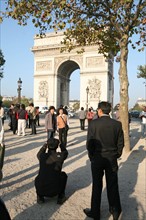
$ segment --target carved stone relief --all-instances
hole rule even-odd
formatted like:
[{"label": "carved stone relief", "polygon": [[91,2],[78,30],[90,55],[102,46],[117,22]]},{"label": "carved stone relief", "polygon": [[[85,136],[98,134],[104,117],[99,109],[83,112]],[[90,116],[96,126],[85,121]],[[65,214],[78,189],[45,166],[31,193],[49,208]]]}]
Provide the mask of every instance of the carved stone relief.
[{"label": "carved stone relief", "polygon": [[46,97],[44,98],[48,97],[48,82],[46,81],[40,81],[38,91],[40,97],[42,98]]},{"label": "carved stone relief", "polygon": [[40,61],[36,62],[36,71],[41,71],[39,70],[43,71],[52,70],[52,61]]},{"label": "carved stone relief", "polygon": [[86,67],[89,68],[95,68],[96,67],[97,69],[97,65],[103,65],[104,63],[103,57],[99,57],[97,56],[95,57],[87,57],[86,60]]},{"label": "carved stone relief", "polygon": [[70,59],[71,60],[75,61],[76,63],[77,61],[80,66],[80,69],[83,64],[83,58],[80,54],[80,56],[78,55],[76,56],[71,56]]},{"label": "carved stone relief", "polygon": [[55,69],[59,66],[60,62],[61,64],[63,60],[64,62],[70,60],[71,60],[80,64],[80,67],[82,67],[83,59],[81,56],[73,56],[67,57],[69,56],[65,56],[63,57],[59,57],[55,58],[55,63],[54,61]]},{"label": "carved stone relief", "polygon": [[62,62],[60,61],[64,61],[68,60],[68,57],[57,57],[56,59],[55,57],[54,66],[56,70],[57,66]]},{"label": "carved stone relief", "polygon": [[98,102],[100,100],[101,90],[101,81],[99,79],[95,78],[94,78],[90,80],[88,80],[89,88],[89,94],[90,100],[92,100],[96,99]]}]

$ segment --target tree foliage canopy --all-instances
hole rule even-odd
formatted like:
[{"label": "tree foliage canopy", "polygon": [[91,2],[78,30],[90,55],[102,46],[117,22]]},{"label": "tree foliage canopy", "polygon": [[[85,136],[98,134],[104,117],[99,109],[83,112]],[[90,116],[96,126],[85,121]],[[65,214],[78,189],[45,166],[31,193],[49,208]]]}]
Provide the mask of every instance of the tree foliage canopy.
[{"label": "tree foliage canopy", "polygon": [[[35,27],[39,27],[40,31],[40,35],[51,29],[56,31],[61,30],[65,30],[66,37],[63,43],[65,43],[69,51],[77,45],[83,46],[89,44],[99,44],[99,52],[104,53],[106,56],[109,52],[115,55],[119,52],[122,46],[122,42],[128,39],[127,43],[131,43],[134,49],[136,44],[140,46],[139,50],[144,49],[146,34],[146,0],[103,0],[48,0],[6,0],[5,3],[5,10],[1,13],[0,18],[1,22],[5,17],[11,17],[14,19],[18,20],[18,24],[22,25],[26,25],[28,19],[31,19]],[[131,38],[134,33],[139,34],[139,40],[136,42],[132,42]],[[75,41],[71,40],[75,38]],[[143,43],[143,45],[139,44]]]},{"label": "tree foliage canopy", "polygon": [[0,67],[2,67],[5,63],[4,55],[3,54],[1,48],[0,51]]},{"label": "tree foliage canopy", "polygon": [[3,66],[5,63],[4,55],[3,54],[1,48],[0,50],[0,78],[3,78]]},{"label": "tree foliage canopy", "polygon": [[137,67],[139,68],[137,68],[139,72],[138,71],[137,76],[138,78],[142,78],[146,79],[146,65],[142,65],[144,66],[141,65],[139,66]]}]

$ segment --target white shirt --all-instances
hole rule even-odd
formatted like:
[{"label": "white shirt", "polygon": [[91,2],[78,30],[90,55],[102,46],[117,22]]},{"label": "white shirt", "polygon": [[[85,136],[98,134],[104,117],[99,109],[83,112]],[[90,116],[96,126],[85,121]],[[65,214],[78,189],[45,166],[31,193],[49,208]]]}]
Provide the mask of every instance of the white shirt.
[{"label": "white shirt", "polygon": [[146,112],[144,111],[142,111],[139,116],[140,117],[142,118],[142,123],[145,124],[146,124]]}]

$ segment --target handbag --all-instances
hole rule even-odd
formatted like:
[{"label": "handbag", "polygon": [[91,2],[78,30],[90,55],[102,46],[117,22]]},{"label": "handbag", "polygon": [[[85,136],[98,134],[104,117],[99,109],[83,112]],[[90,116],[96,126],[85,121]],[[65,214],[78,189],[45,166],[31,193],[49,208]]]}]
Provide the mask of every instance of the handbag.
[{"label": "handbag", "polygon": [[68,131],[69,129],[69,127],[66,123],[65,125],[65,130]]}]

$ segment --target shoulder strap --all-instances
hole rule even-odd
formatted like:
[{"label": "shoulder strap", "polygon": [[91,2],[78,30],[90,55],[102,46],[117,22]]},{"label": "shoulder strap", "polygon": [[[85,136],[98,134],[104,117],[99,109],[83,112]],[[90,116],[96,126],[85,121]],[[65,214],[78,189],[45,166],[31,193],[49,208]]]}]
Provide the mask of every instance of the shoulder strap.
[{"label": "shoulder strap", "polygon": [[63,121],[66,127],[66,125],[67,125],[64,120],[62,116],[60,116]]}]

